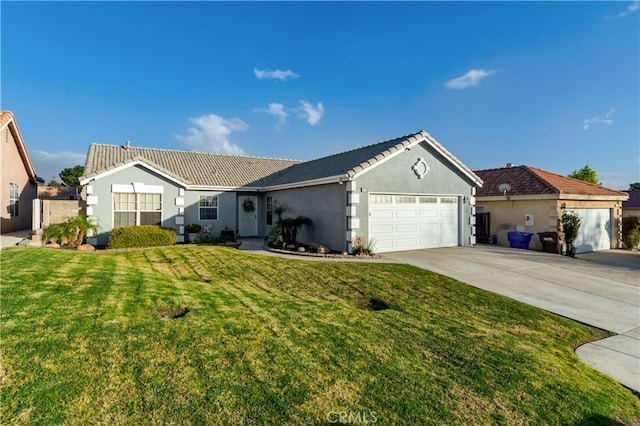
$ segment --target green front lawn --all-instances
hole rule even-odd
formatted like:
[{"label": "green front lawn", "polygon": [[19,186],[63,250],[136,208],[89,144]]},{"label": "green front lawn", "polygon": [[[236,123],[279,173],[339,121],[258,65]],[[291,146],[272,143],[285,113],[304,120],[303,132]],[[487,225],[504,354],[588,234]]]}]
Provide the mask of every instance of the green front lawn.
[{"label": "green front lawn", "polygon": [[[640,400],[619,384],[583,364],[572,351],[577,344],[599,337],[593,329],[416,267],[390,264],[294,261],[249,254],[228,248],[187,246],[101,254],[41,249],[9,249],[1,252],[1,424],[329,424],[374,422],[378,424],[604,424],[613,423],[640,424]],[[376,306],[386,303],[390,309],[371,312],[371,298]]]}]

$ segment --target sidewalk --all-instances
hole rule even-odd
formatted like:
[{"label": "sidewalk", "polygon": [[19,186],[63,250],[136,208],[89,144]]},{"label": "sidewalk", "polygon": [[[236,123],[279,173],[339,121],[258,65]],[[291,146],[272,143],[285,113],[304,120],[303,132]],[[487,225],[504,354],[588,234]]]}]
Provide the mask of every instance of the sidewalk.
[{"label": "sidewalk", "polygon": [[29,229],[24,230],[16,231],[0,235],[0,249],[8,247],[14,247],[20,243],[24,241],[24,243],[30,243],[30,240],[28,240],[31,230]]}]

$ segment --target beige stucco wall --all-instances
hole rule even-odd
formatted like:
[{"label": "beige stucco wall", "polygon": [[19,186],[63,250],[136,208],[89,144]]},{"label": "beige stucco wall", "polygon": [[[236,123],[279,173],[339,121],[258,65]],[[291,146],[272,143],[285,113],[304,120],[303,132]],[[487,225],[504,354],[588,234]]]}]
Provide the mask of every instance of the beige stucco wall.
[{"label": "beige stucco wall", "polygon": [[630,216],[640,216],[640,208],[624,208],[623,211],[623,217]]},{"label": "beige stucco wall", "polygon": [[[31,229],[32,204],[32,200],[36,198],[37,192],[37,185],[31,181],[22,161],[13,136],[8,125],[0,133],[1,182],[0,189],[0,228],[3,233],[26,229]],[[9,189],[10,183],[17,183],[20,191],[18,216],[14,217],[10,216],[8,211],[9,201]]]},{"label": "beige stucco wall", "polygon": [[[509,246],[507,232],[516,231],[518,226],[524,226],[524,232],[534,233],[552,231],[561,231],[561,219],[563,207],[568,210],[586,208],[609,208],[612,214],[612,248],[621,247],[621,220],[622,214],[621,201],[574,200],[558,199],[519,199],[488,201],[479,197],[476,201],[476,206],[485,206],[485,212],[490,212],[490,234],[495,234],[499,245]],[[529,249],[541,251],[542,245],[538,235],[533,235]],[[525,215],[533,216],[533,225],[526,225]]]}]

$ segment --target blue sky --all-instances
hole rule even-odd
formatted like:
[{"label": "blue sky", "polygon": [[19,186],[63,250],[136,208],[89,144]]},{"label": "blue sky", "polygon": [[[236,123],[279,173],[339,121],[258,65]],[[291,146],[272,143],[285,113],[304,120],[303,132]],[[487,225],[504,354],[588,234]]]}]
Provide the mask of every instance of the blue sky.
[{"label": "blue sky", "polygon": [[1,108],[13,111],[38,173],[48,181],[64,168],[83,163],[90,142],[122,145],[128,139],[133,146],[234,153],[278,158],[311,159],[393,138],[424,129],[472,169],[502,167],[508,162],[530,165],[565,175],[589,163],[606,186],[625,190],[631,182],[640,181],[640,13],[637,2],[230,2],[1,2]]}]

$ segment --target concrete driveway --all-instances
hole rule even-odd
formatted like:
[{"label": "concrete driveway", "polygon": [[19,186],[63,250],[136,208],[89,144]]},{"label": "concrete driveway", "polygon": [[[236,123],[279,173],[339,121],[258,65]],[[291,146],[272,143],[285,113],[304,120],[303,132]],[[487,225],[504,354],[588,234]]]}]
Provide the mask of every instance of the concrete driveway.
[{"label": "concrete driveway", "polygon": [[619,334],[618,335],[582,346],[575,351],[586,363],[611,376],[636,392],[640,392],[640,253],[615,250],[579,255],[577,259],[546,253],[493,246],[478,245],[471,247],[457,247],[389,253],[383,254],[384,258],[397,262],[410,264],[449,276],[476,287],[500,294],[595,327]]}]

